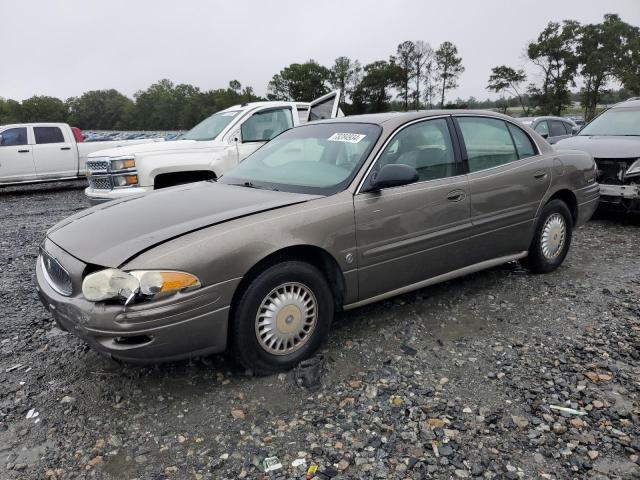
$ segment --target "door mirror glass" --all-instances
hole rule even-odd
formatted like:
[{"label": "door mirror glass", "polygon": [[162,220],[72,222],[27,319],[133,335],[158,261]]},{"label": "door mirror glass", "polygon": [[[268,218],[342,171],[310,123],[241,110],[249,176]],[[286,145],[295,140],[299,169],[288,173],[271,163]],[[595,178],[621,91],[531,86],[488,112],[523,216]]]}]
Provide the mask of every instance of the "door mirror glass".
[{"label": "door mirror glass", "polygon": [[368,190],[375,190],[406,185],[417,182],[419,178],[418,171],[413,167],[403,164],[387,164],[380,169],[380,170],[371,181],[371,188]]},{"label": "door mirror glass", "polygon": [[545,139],[548,139],[549,135],[548,133],[540,133],[541,137]]}]

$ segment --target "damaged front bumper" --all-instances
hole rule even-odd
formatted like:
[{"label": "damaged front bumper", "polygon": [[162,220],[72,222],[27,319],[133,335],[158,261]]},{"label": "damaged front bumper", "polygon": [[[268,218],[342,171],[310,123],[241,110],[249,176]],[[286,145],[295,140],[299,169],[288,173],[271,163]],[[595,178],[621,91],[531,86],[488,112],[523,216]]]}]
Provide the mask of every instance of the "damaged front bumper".
[{"label": "damaged front bumper", "polygon": [[87,266],[47,239],[43,249],[68,272],[72,280],[73,287],[71,295],[63,295],[51,285],[46,273],[43,261],[38,257],[36,272],[38,293],[42,302],[61,329],[72,333],[100,352],[125,361],[143,363],[167,361],[199,355],[222,352],[226,349],[229,305],[227,301],[231,296],[238,282],[230,281],[208,286],[198,290],[177,294],[162,300],[131,305],[125,309],[123,305],[86,301],[81,292],[82,273]]}]

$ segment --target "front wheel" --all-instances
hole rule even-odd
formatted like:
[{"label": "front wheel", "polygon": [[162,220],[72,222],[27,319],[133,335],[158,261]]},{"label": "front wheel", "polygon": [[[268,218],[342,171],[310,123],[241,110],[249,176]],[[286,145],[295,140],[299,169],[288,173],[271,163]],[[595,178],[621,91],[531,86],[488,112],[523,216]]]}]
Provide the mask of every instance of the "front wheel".
[{"label": "front wheel", "polygon": [[255,278],[242,293],[235,306],[232,321],[232,346],[236,359],[244,366],[257,374],[268,374],[289,369],[313,354],[327,337],[334,314],[332,293],[323,275],[315,266],[299,261],[288,261],[269,267]]},{"label": "front wheel", "polygon": [[571,213],[564,202],[556,199],[549,202],[542,210],[527,257],[520,262],[534,273],[547,273],[552,271],[562,264],[568,252],[571,243],[573,224]]}]

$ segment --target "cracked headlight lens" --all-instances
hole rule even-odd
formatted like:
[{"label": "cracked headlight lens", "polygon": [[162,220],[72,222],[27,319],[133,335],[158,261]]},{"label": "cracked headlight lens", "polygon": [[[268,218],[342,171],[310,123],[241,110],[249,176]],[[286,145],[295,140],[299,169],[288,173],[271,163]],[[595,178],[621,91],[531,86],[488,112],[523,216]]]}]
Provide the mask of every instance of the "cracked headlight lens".
[{"label": "cracked headlight lens", "polygon": [[113,299],[119,299],[129,303],[137,298],[142,298],[146,299],[159,297],[182,291],[195,289],[201,286],[199,279],[193,275],[184,272],[174,271],[135,271],[127,272],[112,268],[99,271],[86,276],[82,285],[83,296],[88,300],[96,302]]}]

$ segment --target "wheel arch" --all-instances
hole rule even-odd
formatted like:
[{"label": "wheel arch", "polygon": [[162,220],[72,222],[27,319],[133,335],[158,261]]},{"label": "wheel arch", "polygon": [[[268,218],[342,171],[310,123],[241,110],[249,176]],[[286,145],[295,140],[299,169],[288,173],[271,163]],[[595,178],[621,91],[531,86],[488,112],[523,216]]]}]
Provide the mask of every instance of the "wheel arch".
[{"label": "wheel arch", "polygon": [[343,273],[336,259],[327,251],[320,247],[312,245],[291,245],[272,252],[253,265],[244,275],[233,295],[230,306],[230,318],[232,318],[236,303],[244,291],[252,281],[262,272],[271,266],[286,261],[294,260],[308,263],[319,269],[323,274],[328,283],[334,298],[334,306],[336,311],[342,309],[345,289],[345,281]]},{"label": "wheel arch", "polygon": [[560,189],[553,193],[545,203],[545,205],[553,200],[557,199],[563,201],[567,206],[570,212],[572,217],[572,222],[574,226],[578,219],[578,204],[576,196],[572,190],[564,188],[566,189]]}]

